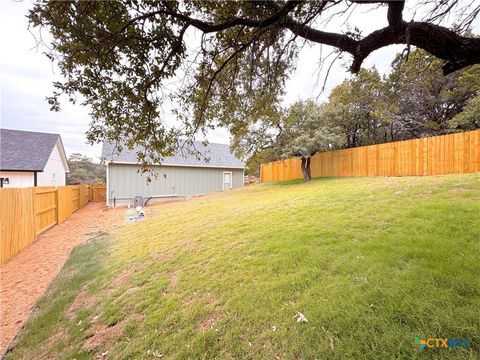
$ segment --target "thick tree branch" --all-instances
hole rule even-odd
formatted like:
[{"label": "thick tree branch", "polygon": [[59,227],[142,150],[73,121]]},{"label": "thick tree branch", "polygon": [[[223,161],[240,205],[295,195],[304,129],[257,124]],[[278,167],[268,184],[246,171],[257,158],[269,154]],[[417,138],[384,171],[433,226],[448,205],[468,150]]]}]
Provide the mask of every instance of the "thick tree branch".
[{"label": "thick tree branch", "polygon": [[165,9],[162,9],[137,16],[126,23],[118,32],[124,31],[125,29],[141,20],[143,20],[161,15],[167,15],[182,21],[198,29],[204,33],[208,33],[219,32],[239,25],[258,28],[270,26],[280,20],[298,6],[303,4],[305,1],[296,1],[292,0],[287,2],[284,6],[271,16],[263,20],[259,20],[237,17],[219,24],[214,24],[190,17],[177,11],[171,10],[168,2],[163,2]]},{"label": "thick tree branch", "polygon": [[446,61],[443,70],[445,75],[470,65],[480,63],[480,39],[464,37],[447,28],[426,22],[416,22],[406,23],[402,17],[404,1],[390,1],[372,1],[372,3],[388,3],[388,10],[387,17],[389,25],[372,33],[360,40],[355,39],[345,34],[327,32],[316,29],[295,20],[288,15],[298,6],[303,5],[303,1],[287,1],[283,7],[276,7],[273,2],[271,6],[278,10],[272,15],[264,20],[260,20],[238,17],[216,24],[190,17],[178,11],[173,11],[165,1],[165,9],[144,14],[132,19],[122,27],[121,31],[141,20],[160,15],[172,17],[198,29],[204,33],[220,32],[236,26],[242,26],[254,28],[264,28],[276,24],[289,30],[297,36],[316,43],[332,46],[353,56],[351,71],[355,73],[359,71],[362,64],[366,57],[376,50],[394,44],[402,44],[413,45],[423,49],[437,57]]},{"label": "thick tree branch", "polygon": [[[445,75],[470,65],[480,63],[480,38],[474,38],[464,37],[445,27],[424,22],[415,22],[407,23],[401,19],[402,2],[390,4],[389,15],[389,26],[373,32],[361,40],[356,40],[346,35],[320,31],[299,23],[287,17],[282,24],[295,34],[310,41],[327,45],[333,46],[352,55],[354,59],[350,71],[357,73],[366,57],[376,50],[394,44],[410,44],[418,47],[445,61],[443,71]],[[409,39],[407,39],[407,29],[409,33]]]},{"label": "thick tree branch", "polygon": [[406,34],[408,29],[410,44],[422,49],[439,58],[446,61],[443,67],[443,71],[445,75],[470,65],[480,63],[480,39],[464,37],[457,34],[453,31],[441,26],[436,25],[423,22],[415,22],[407,23],[403,21],[396,31],[392,32],[390,27],[383,28],[372,33],[363,39],[358,41],[356,49],[352,54],[354,59],[351,69],[354,72],[358,72],[363,61],[368,55],[374,51],[387,46],[395,44],[404,44],[408,43]]},{"label": "thick tree branch", "polygon": [[282,27],[283,26],[291,31],[295,34],[307,40],[314,42],[332,46],[353,54],[357,45],[357,41],[346,35],[335,33],[321,31],[302,24],[290,18],[286,18],[282,23]]},{"label": "thick tree branch", "polygon": [[387,18],[389,25],[390,28],[393,32],[401,30],[402,22],[403,24],[403,19],[402,15],[404,7],[404,1],[392,1],[394,2],[390,2],[388,7]]}]

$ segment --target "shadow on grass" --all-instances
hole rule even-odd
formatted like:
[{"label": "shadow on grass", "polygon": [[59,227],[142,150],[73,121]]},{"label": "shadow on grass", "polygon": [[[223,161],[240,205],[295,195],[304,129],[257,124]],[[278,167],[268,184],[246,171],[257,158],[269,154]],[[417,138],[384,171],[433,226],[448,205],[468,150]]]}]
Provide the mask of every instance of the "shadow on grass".
[{"label": "shadow on grass", "polygon": [[[65,351],[69,352],[68,343],[76,343],[78,348],[73,350],[78,359],[88,357],[88,355],[81,347],[84,341],[85,335],[81,330],[85,326],[77,326],[83,322],[88,326],[87,317],[91,314],[77,314],[72,318],[67,317],[67,312],[74,302],[77,296],[89,284],[96,282],[106,281],[106,276],[104,259],[110,247],[110,237],[104,234],[73,248],[70,256],[57,276],[49,286],[44,296],[37,302],[33,308],[31,316],[14,341],[6,351],[4,359],[19,358],[41,358],[42,354],[30,352],[42,344],[48,344],[49,349],[43,349],[50,352],[65,355]],[[68,330],[58,333],[60,328]]]},{"label": "shadow on grass", "polygon": [[276,181],[268,183],[274,186],[285,186],[298,185],[314,183],[327,182],[331,182],[339,179],[341,178],[331,177],[317,177],[312,179],[310,182],[306,182],[302,179],[297,179],[281,181]]}]

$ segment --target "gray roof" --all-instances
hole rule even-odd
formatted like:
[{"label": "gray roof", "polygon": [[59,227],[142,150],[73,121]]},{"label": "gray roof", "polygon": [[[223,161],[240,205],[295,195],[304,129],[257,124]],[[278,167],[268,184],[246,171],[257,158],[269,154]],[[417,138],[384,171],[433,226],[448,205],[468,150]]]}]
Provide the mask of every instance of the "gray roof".
[{"label": "gray roof", "polygon": [[[200,141],[195,141],[193,147],[185,146],[183,151],[179,151],[173,156],[164,157],[161,162],[162,165],[195,166],[218,167],[244,168],[244,163],[233,155],[228,145],[215,143],[209,143],[206,147]],[[114,144],[108,142],[104,142],[102,150],[102,158],[107,162],[134,163],[138,163],[137,152],[142,152],[142,148],[138,147],[131,150],[123,148],[121,153],[117,155]],[[202,155],[198,159],[192,151],[193,149]]]},{"label": "gray roof", "polygon": [[28,171],[43,171],[46,164],[60,135],[56,134],[36,132],[7,129],[0,129],[0,170]]}]

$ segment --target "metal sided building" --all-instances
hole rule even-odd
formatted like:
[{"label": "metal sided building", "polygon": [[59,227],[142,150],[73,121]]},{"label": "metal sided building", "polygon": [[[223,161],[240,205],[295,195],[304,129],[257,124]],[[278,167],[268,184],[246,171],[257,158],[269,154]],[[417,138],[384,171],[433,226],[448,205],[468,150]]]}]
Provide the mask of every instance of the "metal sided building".
[{"label": "metal sided building", "polygon": [[199,158],[190,151],[184,151],[173,156],[164,158],[160,164],[151,166],[156,176],[150,176],[151,182],[147,181],[147,174],[142,174],[136,153],[141,149],[123,150],[119,155],[112,144],[104,142],[102,152],[102,157],[106,165],[106,198],[107,206],[115,206],[119,204],[133,204],[134,197],[143,196],[143,203],[178,197],[185,197],[199,195],[242,187],[244,180],[244,163],[232,154],[228,145],[212,143],[205,146],[200,142],[195,142],[194,151],[201,154]]}]

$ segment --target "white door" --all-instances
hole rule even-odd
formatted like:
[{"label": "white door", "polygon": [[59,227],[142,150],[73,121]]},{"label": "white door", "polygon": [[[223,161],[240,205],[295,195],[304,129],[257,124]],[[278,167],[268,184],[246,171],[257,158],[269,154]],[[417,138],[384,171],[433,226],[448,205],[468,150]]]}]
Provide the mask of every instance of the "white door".
[{"label": "white door", "polygon": [[223,190],[230,190],[232,187],[232,172],[223,172]]}]

